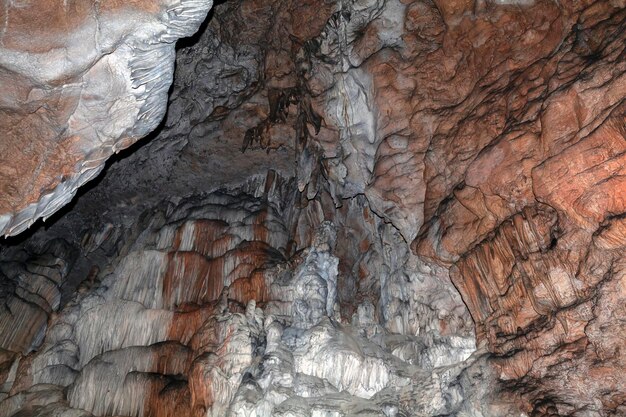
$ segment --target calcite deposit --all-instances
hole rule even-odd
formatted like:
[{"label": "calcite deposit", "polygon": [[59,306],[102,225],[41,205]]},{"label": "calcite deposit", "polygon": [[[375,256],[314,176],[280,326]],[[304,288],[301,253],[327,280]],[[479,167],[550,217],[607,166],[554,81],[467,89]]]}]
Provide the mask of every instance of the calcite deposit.
[{"label": "calcite deposit", "polygon": [[[17,331],[9,332],[12,315],[3,314],[7,334],[33,337],[27,344],[6,344],[3,415],[11,416],[27,408],[35,413],[69,415],[79,409],[95,415],[210,415],[303,415],[310,413],[350,412],[359,407],[374,415],[393,415],[385,409],[398,409],[401,395],[424,389],[431,395],[410,400],[411,406],[429,413],[465,408],[463,395],[447,400],[445,394],[458,380],[464,367],[456,364],[468,358],[475,348],[468,314],[445,277],[430,276],[440,281],[439,305],[432,303],[436,315],[450,314],[461,328],[443,333],[437,325],[420,336],[419,329],[401,328],[401,319],[415,314],[410,307],[394,306],[393,278],[381,286],[390,299],[385,308],[394,309],[389,321],[377,319],[372,302],[362,303],[352,317],[341,318],[337,285],[339,259],[334,254],[337,243],[344,242],[331,222],[323,222],[312,231],[309,247],[286,259],[289,231],[284,222],[294,215],[293,208],[283,202],[293,183],[271,175],[243,188],[215,192],[205,197],[194,197],[146,215],[138,233],[126,235],[126,244],[106,270],[83,282],[76,296],[60,310],[56,302],[49,317],[20,307],[21,317],[44,317],[43,330],[31,331],[22,323]],[[92,253],[103,250],[102,232],[85,236]],[[415,292],[428,291],[428,272],[424,270],[413,285]],[[41,271],[43,276],[57,277],[54,269]],[[428,315],[414,319],[428,325]],[[49,391],[32,400],[43,386]],[[25,258],[26,267],[36,261]]]},{"label": "calcite deposit", "polygon": [[212,4],[212,0],[134,1],[130,2],[78,0],[13,1],[5,0],[0,11],[0,81],[3,91],[0,107],[0,129],[4,133],[0,145],[0,189],[3,197],[0,201],[0,235],[12,235],[23,231],[39,218],[47,218],[71,200],[77,188],[98,175],[111,155],[129,146],[156,128],[165,113],[168,90],[172,82],[175,56],[174,45],[178,38],[192,35],[202,22]]},{"label": "calcite deposit", "polygon": [[[5,2],[0,39],[0,79],[4,88],[0,111],[0,232],[14,236],[0,243],[0,417],[19,416],[322,416],[597,417],[626,415],[626,104],[626,5],[623,1],[237,0],[217,3],[203,23],[210,1],[182,0],[168,3]],[[154,130],[148,140],[106,163],[106,170],[49,224],[19,234],[38,217],[47,217],[70,201],[79,185],[99,174],[109,156]]]}]

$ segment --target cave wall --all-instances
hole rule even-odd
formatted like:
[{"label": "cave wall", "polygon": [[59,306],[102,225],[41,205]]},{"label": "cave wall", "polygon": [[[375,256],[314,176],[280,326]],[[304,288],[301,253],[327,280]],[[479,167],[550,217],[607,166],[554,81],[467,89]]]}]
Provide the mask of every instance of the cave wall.
[{"label": "cave wall", "polygon": [[[21,257],[0,265],[15,288],[3,292],[11,307],[2,312],[3,356],[2,415],[106,415],[151,416],[298,415],[329,413],[349,415],[357,410],[368,415],[439,414],[474,409],[475,383],[461,383],[470,364],[482,372],[484,359],[469,356],[476,350],[471,318],[444,269],[414,257],[398,231],[370,213],[371,225],[363,225],[355,213],[369,210],[363,199],[353,201],[339,220],[312,219],[310,212],[292,203],[297,194],[296,180],[282,178],[272,171],[267,176],[233,188],[171,202],[144,213],[132,230],[110,226],[85,232],[80,249],[96,262],[65,305],[59,306],[59,290],[55,287],[56,304],[42,302],[48,288],[20,288],[34,275],[23,275],[25,269],[43,279],[63,281],[55,268],[33,267],[45,259],[55,266],[74,254],[71,245],[58,240],[57,258],[51,256],[52,248],[31,249]],[[295,225],[306,244],[299,250],[290,236]],[[15,328],[16,317],[29,319]],[[353,218],[354,225],[334,226]],[[34,307],[23,296],[28,294]]]},{"label": "cave wall", "polygon": [[[608,416],[626,414],[623,345],[626,185],[624,181],[626,5],[622,2],[480,1],[249,1],[219,3],[198,34],[178,45],[175,77],[164,122],[145,145],[109,164],[106,174],[51,226],[4,245],[1,266],[5,309],[0,317],[3,393],[7,416],[28,408],[38,413],[85,411],[98,415],[319,415]],[[22,196],[22,186],[10,176],[7,182]],[[74,164],[50,150],[64,164]]]}]

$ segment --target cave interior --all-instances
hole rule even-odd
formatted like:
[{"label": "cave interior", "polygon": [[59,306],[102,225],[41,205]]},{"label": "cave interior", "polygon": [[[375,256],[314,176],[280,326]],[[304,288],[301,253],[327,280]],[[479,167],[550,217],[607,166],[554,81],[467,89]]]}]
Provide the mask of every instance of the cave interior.
[{"label": "cave interior", "polygon": [[0,417],[270,417],[443,417],[626,417],[626,3],[622,0],[173,0],[4,0],[0,38],[0,243]]}]

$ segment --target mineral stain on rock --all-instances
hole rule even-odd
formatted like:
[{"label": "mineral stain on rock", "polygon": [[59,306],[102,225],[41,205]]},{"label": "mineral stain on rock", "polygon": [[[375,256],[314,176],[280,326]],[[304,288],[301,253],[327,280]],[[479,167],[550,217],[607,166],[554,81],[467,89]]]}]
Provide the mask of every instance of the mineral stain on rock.
[{"label": "mineral stain on rock", "polygon": [[[130,2],[82,1],[4,2],[0,18],[0,233],[13,237],[0,241],[0,417],[19,416],[282,416],[465,416],[626,416],[626,329],[626,4],[619,1],[266,0]],[[49,218],[45,227],[34,221]]]}]

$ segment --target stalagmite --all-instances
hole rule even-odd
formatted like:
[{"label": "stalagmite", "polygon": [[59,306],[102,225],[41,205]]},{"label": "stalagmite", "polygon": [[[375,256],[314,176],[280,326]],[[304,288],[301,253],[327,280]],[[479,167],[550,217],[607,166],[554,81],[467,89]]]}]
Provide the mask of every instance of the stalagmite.
[{"label": "stalagmite", "polygon": [[597,417],[626,415],[626,329],[626,5],[624,1],[252,0],[76,1],[6,1],[0,12],[0,234],[12,237],[0,239],[0,417],[346,417],[350,416]]}]

